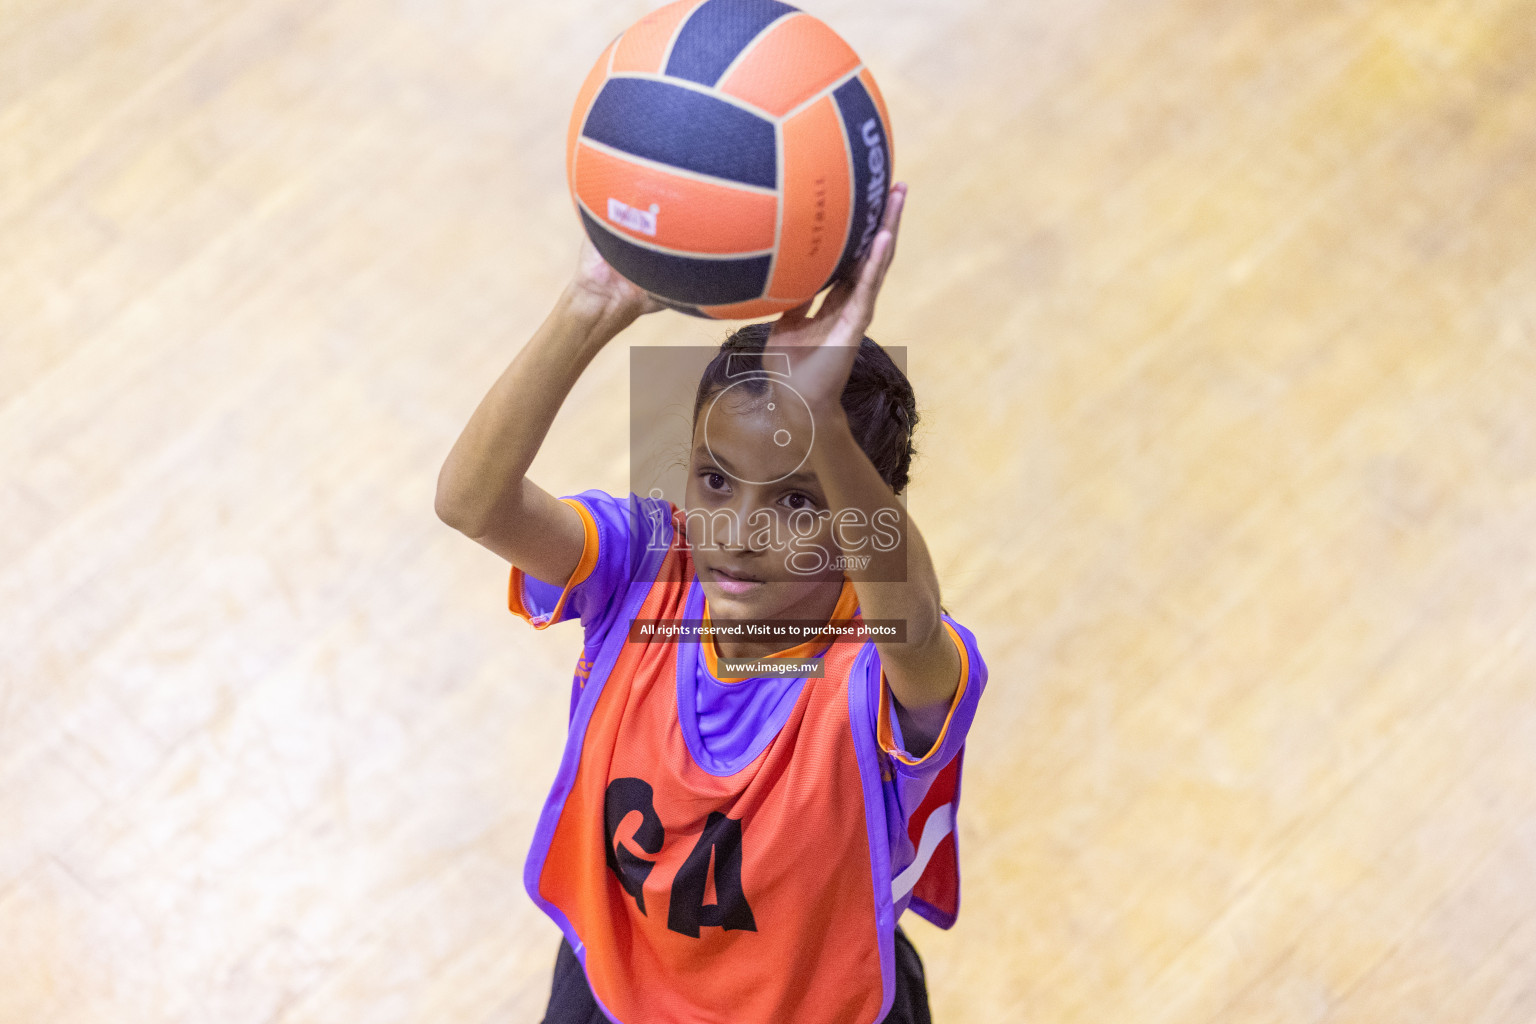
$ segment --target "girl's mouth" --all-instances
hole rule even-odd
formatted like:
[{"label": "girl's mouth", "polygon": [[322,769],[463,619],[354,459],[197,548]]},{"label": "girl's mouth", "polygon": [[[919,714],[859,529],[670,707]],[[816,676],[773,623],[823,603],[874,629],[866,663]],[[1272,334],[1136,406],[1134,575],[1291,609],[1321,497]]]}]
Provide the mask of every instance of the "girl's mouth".
[{"label": "girl's mouth", "polygon": [[762,581],[736,576],[719,569],[712,569],[711,572],[717,584],[728,594],[738,596],[746,593],[762,585]]}]

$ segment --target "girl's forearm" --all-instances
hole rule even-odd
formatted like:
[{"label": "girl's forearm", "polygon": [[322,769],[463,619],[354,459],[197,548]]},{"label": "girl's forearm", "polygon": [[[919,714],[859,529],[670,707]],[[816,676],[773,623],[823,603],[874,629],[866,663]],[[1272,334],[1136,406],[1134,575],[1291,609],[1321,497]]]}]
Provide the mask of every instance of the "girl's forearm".
[{"label": "girl's forearm", "polygon": [[577,287],[568,287],[528,343],[520,350],[477,407],[447,457],[439,475],[435,503],[438,515],[447,523],[470,536],[478,536],[493,517],[516,517],[522,493],[522,482],[555,417],[582,372],[599,350],[636,318],[636,312],[616,312],[592,300]]},{"label": "girl's forearm", "polygon": [[[863,542],[845,555],[868,555],[868,561],[844,571],[854,585],[864,620],[891,619],[904,622],[905,638],[901,644],[875,641],[893,694],[904,708],[917,713],[947,706],[957,689],[959,657],[941,622],[940,590],[936,571],[920,531],[852,436],[841,406],[823,409],[816,417],[817,431],[810,458],[811,466],[823,488],[830,509],[837,514],[849,509],[858,512],[856,522],[873,523],[879,515],[894,525],[898,542],[886,551]],[[834,531],[834,540],[844,543],[843,531]]]}]

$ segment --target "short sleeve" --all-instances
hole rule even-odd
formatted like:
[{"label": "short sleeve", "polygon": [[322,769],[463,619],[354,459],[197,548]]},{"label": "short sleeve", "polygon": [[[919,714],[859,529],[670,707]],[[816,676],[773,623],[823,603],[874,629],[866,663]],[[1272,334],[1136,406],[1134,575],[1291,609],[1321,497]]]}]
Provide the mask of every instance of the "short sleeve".
[{"label": "short sleeve", "polygon": [[617,611],[634,567],[640,564],[646,545],[667,542],[663,535],[671,518],[669,506],[655,499],[640,499],[634,493],[622,498],[596,489],[559,499],[575,508],[582,518],[584,529],[583,552],[576,568],[564,585],[535,579],[514,565],[509,575],[508,609],[538,629],[573,618],[581,620],[589,635],[608,626]]},{"label": "short sleeve", "polygon": [[930,779],[949,763],[964,744],[986,681],[986,667],[977,650],[974,635],[946,615],[940,619],[960,655],[959,681],[941,729],[931,748],[919,758],[906,749],[893,700],[877,655],[872,659],[874,684],[878,686],[877,741],[897,774],[913,778]]}]

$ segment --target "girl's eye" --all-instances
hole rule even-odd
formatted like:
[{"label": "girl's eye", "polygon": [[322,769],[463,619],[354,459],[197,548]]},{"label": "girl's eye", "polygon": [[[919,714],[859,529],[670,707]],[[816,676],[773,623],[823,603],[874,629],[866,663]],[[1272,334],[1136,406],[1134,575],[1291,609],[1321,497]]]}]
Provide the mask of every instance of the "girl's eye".
[{"label": "girl's eye", "polygon": [[717,490],[724,486],[725,480],[724,476],[717,472],[711,471],[707,471],[701,475],[705,478],[707,486],[711,489]]},{"label": "girl's eye", "polygon": [[783,499],[788,504],[790,508],[797,511],[802,509],[813,508],[814,502],[807,496],[798,492],[792,492]]}]

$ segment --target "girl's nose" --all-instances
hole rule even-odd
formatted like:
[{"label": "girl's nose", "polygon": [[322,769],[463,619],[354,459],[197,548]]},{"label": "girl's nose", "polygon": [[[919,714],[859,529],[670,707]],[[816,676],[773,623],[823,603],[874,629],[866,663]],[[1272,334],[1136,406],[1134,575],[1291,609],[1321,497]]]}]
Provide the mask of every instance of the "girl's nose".
[{"label": "girl's nose", "polygon": [[754,520],[754,513],[758,511],[757,505],[749,494],[739,495],[730,506],[730,516],[721,545],[733,552],[747,554],[755,554],[757,550],[752,543],[755,539],[760,541],[761,525]]},{"label": "girl's nose", "polygon": [[746,523],[752,507],[744,500],[739,498],[729,506],[729,515],[725,524],[721,541],[722,547],[733,552],[744,552],[748,533]]}]

